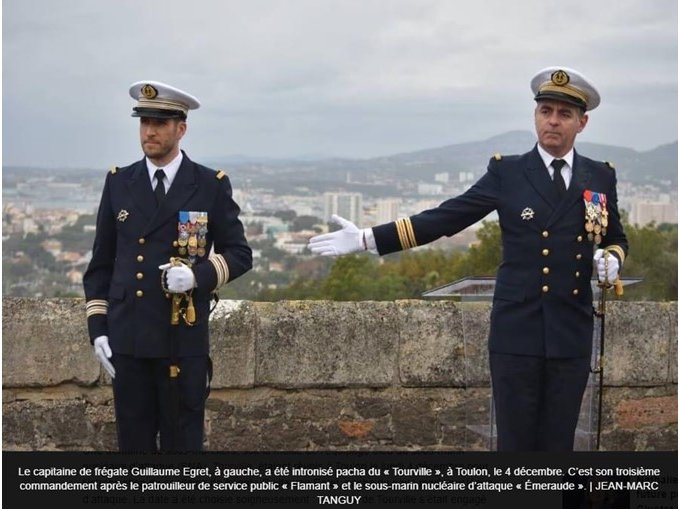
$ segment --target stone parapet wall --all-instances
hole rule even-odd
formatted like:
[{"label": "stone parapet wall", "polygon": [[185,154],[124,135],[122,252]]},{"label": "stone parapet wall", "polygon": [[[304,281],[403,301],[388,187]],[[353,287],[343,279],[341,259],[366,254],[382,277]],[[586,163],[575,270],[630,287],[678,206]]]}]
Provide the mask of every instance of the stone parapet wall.
[{"label": "stone parapet wall", "polygon": [[[211,317],[211,353],[215,370],[206,416],[206,449],[217,450],[488,450],[490,393],[486,340],[488,333],[490,304],[443,301],[352,302],[296,301],[271,303],[222,300]],[[3,450],[116,450],[115,425],[110,381],[94,358],[88,342],[83,299],[3,298]],[[608,303],[602,448],[606,450],[636,450],[677,449],[677,303]]]}]

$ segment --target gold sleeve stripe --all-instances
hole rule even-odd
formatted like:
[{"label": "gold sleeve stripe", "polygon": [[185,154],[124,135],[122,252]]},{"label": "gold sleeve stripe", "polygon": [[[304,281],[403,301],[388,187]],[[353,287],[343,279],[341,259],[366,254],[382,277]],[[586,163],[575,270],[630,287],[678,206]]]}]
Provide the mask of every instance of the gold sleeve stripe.
[{"label": "gold sleeve stripe", "polygon": [[104,300],[95,299],[87,302],[86,305],[86,318],[95,315],[107,315],[108,311],[108,301]]},{"label": "gold sleeve stripe", "polygon": [[404,230],[403,224],[401,219],[395,222],[395,224],[400,243],[402,250],[404,250],[408,249],[408,243]]},{"label": "gold sleeve stripe", "polygon": [[605,251],[608,251],[616,253],[619,257],[622,265],[625,260],[625,253],[623,249],[620,246],[616,245],[606,246]]},{"label": "gold sleeve stripe", "polygon": [[413,248],[417,246],[415,236],[410,218],[403,218],[396,221],[395,223],[402,250]]},{"label": "gold sleeve stripe", "polygon": [[418,246],[412,224],[410,218],[408,218],[404,220],[408,236],[410,240],[412,248]]},{"label": "gold sleeve stripe", "polygon": [[209,257],[209,261],[213,264],[217,275],[217,282],[216,289],[228,282],[229,276],[229,271],[227,263],[224,257],[218,254],[215,254]]}]

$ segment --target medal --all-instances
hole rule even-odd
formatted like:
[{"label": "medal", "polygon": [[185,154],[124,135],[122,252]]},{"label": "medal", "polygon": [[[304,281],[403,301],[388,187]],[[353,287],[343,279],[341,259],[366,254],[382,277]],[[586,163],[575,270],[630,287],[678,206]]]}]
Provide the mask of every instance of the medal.
[{"label": "medal", "polygon": [[587,233],[588,240],[597,244],[602,243],[602,236],[606,235],[608,223],[608,213],[606,207],[606,196],[604,193],[594,192],[591,190],[584,190],[583,197],[585,209],[585,223],[584,227]]},{"label": "medal", "polygon": [[178,232],[178,237],[177,242],[179,255],[188,255],[192,263],[197,255],[202,257],[206,254],[208,226],[208,213],[204,211],[179,211]]}]

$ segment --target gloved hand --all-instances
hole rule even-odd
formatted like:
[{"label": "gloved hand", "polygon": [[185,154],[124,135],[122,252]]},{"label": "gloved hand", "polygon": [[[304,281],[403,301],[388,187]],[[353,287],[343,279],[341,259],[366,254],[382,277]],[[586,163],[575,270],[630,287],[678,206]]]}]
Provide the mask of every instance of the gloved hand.
[{"label": "gloved hand", "polygon": [[110,360],[112,355],[107,336],[100,336],[95,338],[93,343],[95,356],[97,357],[99,361],[112,378],[115,378],[115,369]]},{"label": "gloved hand", "polygon": [[195,277],[192,270],[187,266],[182,264],[182,265],[175,266],[169,263],[159,266],[160,271],[167,269],[166,275],[167,289],[173,293],[182,293],[194,288],[195,284]]},{"label": "gloved hand", "polygon": [[[593,261],[596,266],[598,274],[598,280],[603,282],[605,281],[610,284],[614,283],[618,276],[619,270],[619,262],[617,258],[609,253],[602,249],[597,249],[594,254]],[[605,257],[607,257],[607,271],[605,275]]]},{"label": "gloved hand", "polygon": [[325,256],[330,256],[343,255],[365,250],[362,237],[362,231],[355,225],[351,222],[337,215],[333,215],[330,220],[336,224],[340,225],[342,229],[337,231],[312,237],[309,241],[308,248],[315,254]]}]

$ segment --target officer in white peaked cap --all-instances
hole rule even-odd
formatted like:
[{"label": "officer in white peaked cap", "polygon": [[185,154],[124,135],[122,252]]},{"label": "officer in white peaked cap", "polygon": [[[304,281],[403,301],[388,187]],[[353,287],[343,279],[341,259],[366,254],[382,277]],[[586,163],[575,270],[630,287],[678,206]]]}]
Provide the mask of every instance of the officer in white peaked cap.
[{"label": "officer in white peaked cap", "polygon": [[574,149],[574,141],[588,123],[588,112],[600,104],[600,95],[592,83],[579,72],[567,67],[549,67],[537,73],[531,81],[537,142],[529,152],[516,155],[493,155],[484,174],[467,192],[443,202],[439,206],[393,222],[362,229],[342,218],[335,217],[342,229],[310,238],[309,247],[314,254],[333,256],[368,250],[383,255],[427,244],[443,236],[452,236],[494,211],[498,212],[502,245],[502,260],[497,270],[488,345],[499,451],[572,451],[580,406],[590,369],[593,326],[591,278],[594,261],[599,279],[609,284],[616,282],[629,246],[618,211],[615,172],[612,165],[583,156]]},{"label": "officer in white peaked cap", "polygon": [[139,135],[144,158],[122,168],[114,167],[107,175],[98,212],[92,258],[83,277],[89,336],[97,359],[112,379],[118,446],[123,452],[197,451],[203,448],[205,408],[212,368],[209,352],[209,315],[212,301],[219,288],[251,269],[252,257],[239,216],[240,209],[233,199],[231,183],[225,172],[213,170],[191,160],[179,144],[187,129],[187,113],[201,105],[194,96],[172,86],[156,81],[141,81],[130,85],[129,94],[136,102],[131,116],[139,118]]}]

